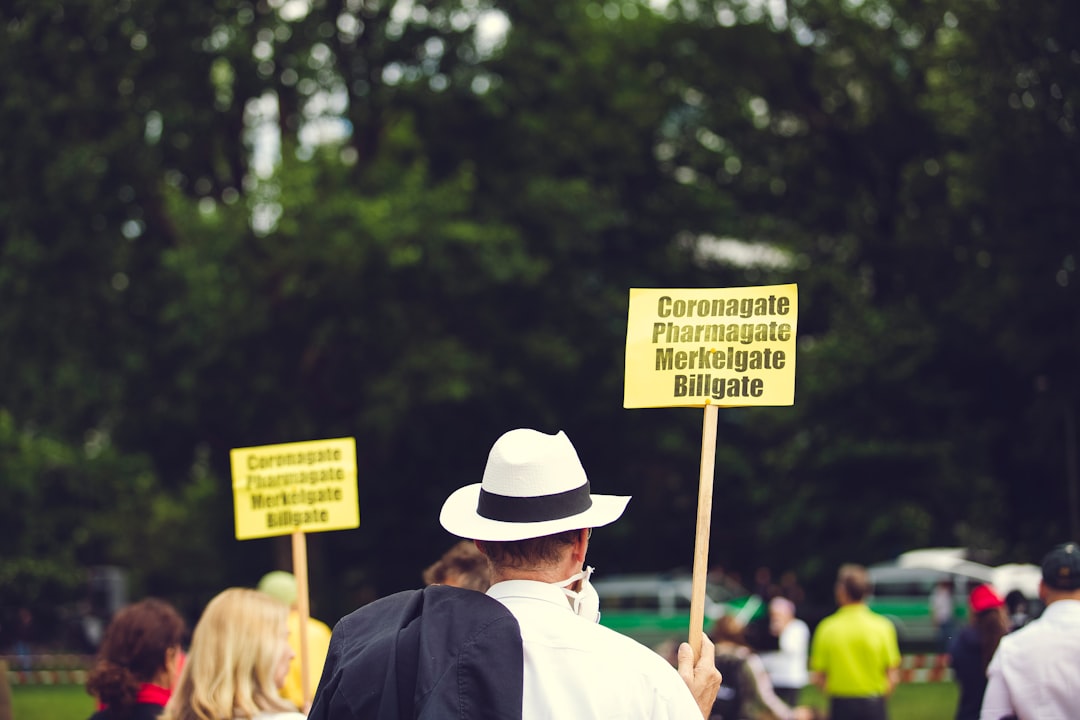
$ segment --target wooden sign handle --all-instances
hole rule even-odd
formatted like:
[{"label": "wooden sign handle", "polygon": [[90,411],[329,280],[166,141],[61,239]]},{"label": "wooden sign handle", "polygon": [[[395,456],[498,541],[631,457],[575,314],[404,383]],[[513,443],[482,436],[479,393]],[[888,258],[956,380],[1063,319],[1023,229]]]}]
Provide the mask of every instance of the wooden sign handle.
[{"label": "wooden sign handle", "polygon": [[704,621],[705,592],[708,569],[708,556],[712,508],[718,408],[710,404],[704,407],[697,519],[695,542],[689,630],[688,640],[694,652],[695,659],[700,658]]},{"label": "wooden sign handle", "polygon": [[313,690],[310,686],[309,669],[310,664],[308,644],[308,636],[309,600],[306,543],[305,534],[300,530],[295,530],[292,534],[293,567],[297,585],[297,610],[299,618],[299,631],[301,686],[305,708],[309,707],[312,700]]}]

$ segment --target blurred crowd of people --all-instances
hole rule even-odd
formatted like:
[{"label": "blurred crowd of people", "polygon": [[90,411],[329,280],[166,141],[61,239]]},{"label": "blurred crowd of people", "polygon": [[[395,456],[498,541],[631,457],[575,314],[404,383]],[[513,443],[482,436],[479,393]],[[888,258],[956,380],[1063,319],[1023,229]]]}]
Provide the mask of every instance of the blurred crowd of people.
[{"label": "blurred crowd of people", "polygon": [[[828,718],[832,720],[887,720],[889,698],[899,682],[901,658],[894,624],[865,605],[873,589],[865,567],[847,563],[839,569],[834,590],[838,610],[818,623],[812,634],[806,622],[796,617],[796,605],[772,580],[767,567],[755,573],[754,591],[770,597],[767,632],[752,632],[733,615],[721,616],[711,631],[723,680],[710,720],[799,720],[803,718]],[[1026,599],[1017,591],[1004,598],[989,583],[973,587],[968,598],[968,624],[956,628],[951,583],[939,582],[928,601],[940,645],[945,652],[959,691],[955,720],[1063,720],[1080,717],[1080,546],[1070,542],[1053,548],[1043,559],[1039,595],[1047,610],[1033,620]],[[803,688],[812,683],[819,688],[827,706],[819,709],[798,704]]]},{"label": "blurred crowd of people", "polygon": [[[235,587],[224,590],[208,603],[192,633],[174,605],[157,598],[146,598],[122,608],[105,628],[86,687],[99,706],[90,720],[210,720],[292,720],[306,717],[326,661],[332,632],[329,626],[316,618],[306,617],[307,686],[302,678],[300,616],[297,605],[298,589],[294,574],[284,571],[272,571],[263,576],[254,589]],[[471,541],[460,541],[421,574],[425,584],[458,587],[483,592],[492,584],[490,563]]]},{"label": "blurred crowd of people", "polygon": [[[150,597],[122,609],[107,626],[86,688],[99,704],[92,720],[298,720],[304,718],[436,718],[641,717],[668,718],[706,717],[721,683],[711,640],[703,638],[699,654],[683,643],[674,669],[649,648],[598,624],[598,600],[583,559],[594,529],[619,518],[630,498],[593,494],[569,438],[525,429],[508,432],[492,448],[483,481],[460,489],[447,499],[441,520],[445,528],[463,539],[422,572],[424,589],[399,593],[371,602],[338,621],[333,631],[316,619],[298,616],[296,579],[281,570],[266,575],[255,588],[230,587],[208,602],[190,636],[176,608]],[[305,657],[309,675],[298,674],[301,693],[295,694],[298,656]],[[299,635],[307,642],[301,653],[295,646]]]},{"label": "blurred crowd of people", "polygon": [[270,594],[255,589],[234,587],[219,592],[206,606],[188,641],[186,624],[175,608],[163,600],[148,597],[121,610],[109,623],[87,683],[87,691],[98,700],[98,708],[91,720],[230,720],[238,718],[265,720],[302,720],[305,716],[295,703],[281,694],[295,654],[290,644],[289,605]]},{"label": "blurred crowd of people", "polygon": [[[735,720],[886,720],[901,661],[894,624],[865,605],[872,590],[866,567],[847,563],[838,569],[834,590],[837,609],[811,629],[798,612],[803,597],[793,576],[775,586],[763,571],[755,579],[767,601],[767,642],[748,640],[746,625],[735,614],[720,617],[694,648],[687,642],[651,649],[599,624],[600,606],[585,559],[593,529],[615,522],[630,498],[594,494],[567,436],[518,429],[502,436],[492,448],[482,481],[457,490],[446,501],[439,521],[460,540],[420,574],[424,587],[377,599],[330,626],[300,613],[296,580],[289,572],[271,571],[254,588],[228,587],[208,602],[191,633],[175,607],[150,597],[122,608],[106,627],[86,687],[98,704],[91,720],[339,720],[452,717],[509,720],[564,717]],[[1040,597],[1047,606],[1041,617],[1018,627],[1005,602],[989,585],[975,587],[969,598],[971,624],[950,635],[948,651],[960,691],[956,720],[1054,720],[1080,717],[1080,547],[1071,542],[1052,549],[1043,560]],[[799,702],[810,684],[817,686],[824,708]]]},{"label": "blurred crowd of people", "polygon": [[[229,587],[210,601],[191,634],[177,609],[163,600],[150,597],[125,607],[108,623],[86,686],[99,705],[91,720],[298,720],[306,718],[329,651],[332,631],[324,622],[308,617],[308,683],[305,689],[301,681],[296,579],[289,572],[271,571],[253,589]],[[812,634],[792,600],[778,593],[768,601],[768,631],[773,641],[758,653],[747,639],[746,627],[731,614],[718,619],[709,634],[722,681],[708,714],[709,720],[885,720],[888,697],[897,684],[900,658],[893,626],[864,605],[871,588],[865,567],[845,564],[838,573],[835,591],[839,609],[820,623]],[[1037,621],[1010,611],[1007,601],[990,585],[977,585],[969,595],[969,623],[952,634],[947,653],[960,691],[955,720],[1014,720],[1080,717],[1080,663],[1077,659],[1080,625],[1080,546],[1070,543],[1054,548],[1044,559],[1041,595],[1048,608]],[[421,572],[424,585],[453,587],[485,594],[493,584],[493,564],[474,542],[462,540]],[[798,704],[800,693],[813,681],[827,698],[827,709]],[[674,647],[655,649],[676,666]]]},{"label": "blurred crowd of people", "polygon": [[1039,596],[1045,607],[1038,619],[1033,620],[1007,612],[1007,602],[988,586],[975,588],[970,597],[972,624],[956,638],[949,651],[962,690],[957,719],[978,718],[982,720],[1063,720],[1080,717],[1080,544],[1069,542],[1052,548],[1042,560]]}]

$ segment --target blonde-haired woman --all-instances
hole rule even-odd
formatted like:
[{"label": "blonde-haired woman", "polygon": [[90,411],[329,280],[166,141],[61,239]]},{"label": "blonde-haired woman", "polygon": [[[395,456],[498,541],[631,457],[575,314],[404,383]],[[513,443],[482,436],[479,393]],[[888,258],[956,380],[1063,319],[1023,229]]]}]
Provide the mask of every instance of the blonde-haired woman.
[{"label": "blonde-haired woman", "polygon": [[302,720],[305,716],[278,693],[293,655],[288,642],[288,607],[278,600],[255,590],[243,588],[228,588],[209,602],[194,630],[190,646],[180,679],[160,720]]}]

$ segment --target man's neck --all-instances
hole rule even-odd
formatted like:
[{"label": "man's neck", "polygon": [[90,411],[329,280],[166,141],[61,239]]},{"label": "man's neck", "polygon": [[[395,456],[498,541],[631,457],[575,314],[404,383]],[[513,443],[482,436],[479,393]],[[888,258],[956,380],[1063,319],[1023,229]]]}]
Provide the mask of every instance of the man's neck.
[{"label": "man's neck", "polygon": [[1060,600],[1080,600],[1080,589],[1071,591],[1050,590],[1046,592],[1045,603],[1048,606]]},{"label": "man's neck", "polygon": [[530,569],[516,568],[508,568],[494,567],[493,572],[493,582],[499,582],[511,580],[528,580],[546,583],[556,583],[567,579],[573,572],[563,575],[560,568],[547,567]]}]

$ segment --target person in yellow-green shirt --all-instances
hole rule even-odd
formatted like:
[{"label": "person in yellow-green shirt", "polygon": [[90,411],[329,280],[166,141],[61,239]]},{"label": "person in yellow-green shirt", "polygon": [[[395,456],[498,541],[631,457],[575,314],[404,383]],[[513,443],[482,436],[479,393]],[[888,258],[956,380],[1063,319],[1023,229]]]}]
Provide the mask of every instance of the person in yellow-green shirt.
[{"label": "person in yellow-green shirt", "polygon": [[809,663],[812,681],[829,697],[829,720],[887,720],[886,698],[891,693],[899,678],[900,656],[895,627],[888,619],[871,611],[864,602],[871,589],[868,573],[862,565],[846,564],[840,567],[835,588],[835,597],[840,607],[836,612],[822,620],[815,630],[811,643]]},{"label": "person in yellow-green shirt", "polygon": [[263,576],[256,589],[280,600],[290,607],[288,619],[289,643],[293,650],[294,655],[279,693],[306,714],[310,709],[310,705],[322,674],[329,647],[332,631],[326,624],[312,617],[308,618],[307,626],[309,698],[304,698],[301,673],[300,616],[296,604],[298,593],[295,577],[290,573],[283,571],[273,571]]}]

